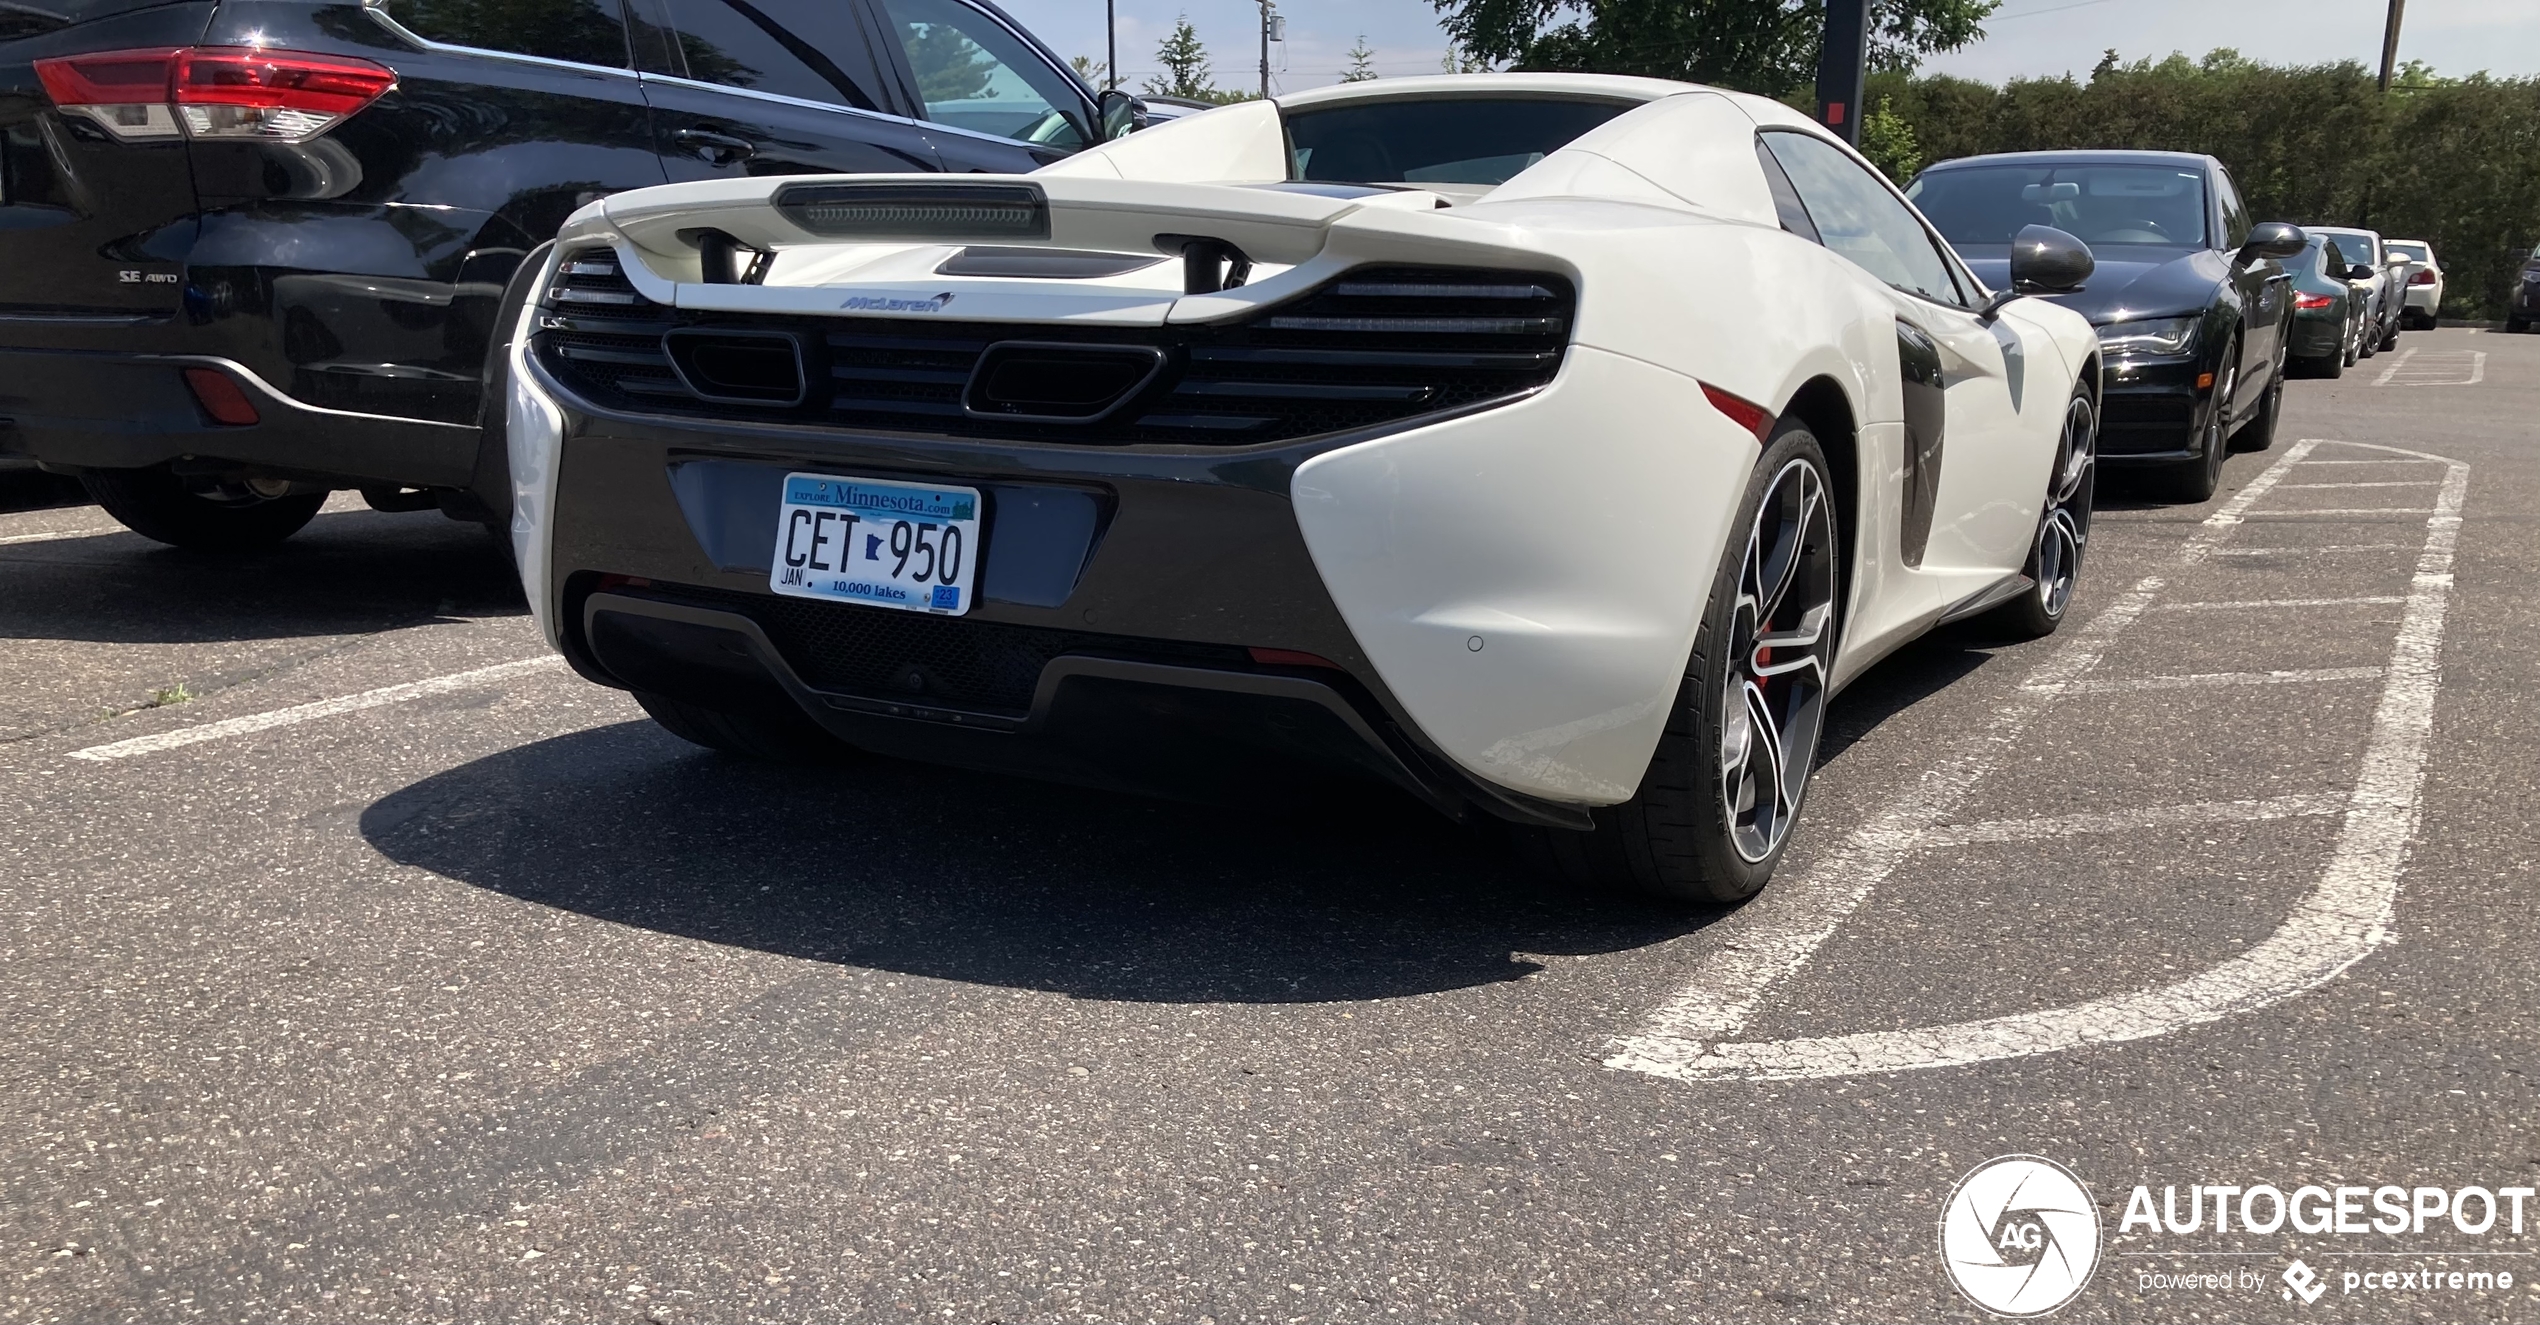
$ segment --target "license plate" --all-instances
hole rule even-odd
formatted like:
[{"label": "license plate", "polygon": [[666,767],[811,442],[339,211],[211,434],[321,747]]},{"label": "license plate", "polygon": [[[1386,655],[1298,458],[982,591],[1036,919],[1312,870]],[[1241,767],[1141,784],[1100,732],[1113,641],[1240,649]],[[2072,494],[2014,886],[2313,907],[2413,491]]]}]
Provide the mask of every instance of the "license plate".
[{"label": "license plate", "polygon": [[975,595],[973,574],[979,541],[979,493],[974,489],[792,472],[784,483],[770,583],[775,593],[956,616],[966,614]]}]

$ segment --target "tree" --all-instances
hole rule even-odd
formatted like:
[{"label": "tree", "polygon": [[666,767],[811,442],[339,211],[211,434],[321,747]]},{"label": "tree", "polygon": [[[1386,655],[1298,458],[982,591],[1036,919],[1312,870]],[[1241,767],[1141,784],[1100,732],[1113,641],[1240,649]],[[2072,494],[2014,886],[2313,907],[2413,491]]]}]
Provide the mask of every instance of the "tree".
[{"label": "tree", "polygon": [[1001,66],[998,61],[964,34],[946,23],[909,24],[906,45],[922,98],[929,106],[945,102],[995,98],[993,79]]},{"label": "tree", "polygon": [[1070,65],[1076,74],[1089,84],[1099,89],[1105,86],[1103,80],[1108,71],[1106,63],[1086,55],[1078,55],[1070,58]]},{"label": "tree", "polygon": [[1479,58],[1451,38],[1441,61],[1441,72],[1449,74],[1468,74],[1492,71],[1490,61]]},{"label": "tree", "polygon": [[1910,181],[1924,162],[1912,125],[1883,99],[1861,121],[1861,152],[1867,159],[1900,186]]},{"label": "tree", "polygon": [[1374,51],[1367,46],[1363,32],[1355,44],[1346,54],[1351,64],[1340,73],[1340,82],[1347,83],[1375,80],[1378,76],[1372,66]]},{"label": "tree", "polygon": [[[1432,0],[1456,46],[1471,56],[1524,69],[1616,73],[1682,79],[1778,96],[1812,84],[1824,25],[1823,0]],[[1981,22],[2000,0],[1872,0],[1871,68],[1885,72],[1909,71],[1926,55],[1957,49],[1982,36]]]},{"label": "tree", "polygon": [[1178,17],[1175,28],[1159,45],[1156,56],[1164,71],[1145,80],[1143,89],[1149,94],[1207,101],[1220,101],[1224,97],[1215,86],[1207,52],[1185,13]]}]

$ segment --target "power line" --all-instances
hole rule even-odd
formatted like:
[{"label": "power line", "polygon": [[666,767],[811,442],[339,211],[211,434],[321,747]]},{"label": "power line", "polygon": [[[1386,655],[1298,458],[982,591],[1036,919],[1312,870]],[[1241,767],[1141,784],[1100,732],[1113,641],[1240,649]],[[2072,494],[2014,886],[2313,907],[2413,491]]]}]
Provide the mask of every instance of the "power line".
[{"label": "power line", "polygon": [[2013,20],[2045,15],[2110,2],[2110,0],[2075,0],[2070,3],[2008,15],[1995,15],[1983,20],[1988,23]]}]

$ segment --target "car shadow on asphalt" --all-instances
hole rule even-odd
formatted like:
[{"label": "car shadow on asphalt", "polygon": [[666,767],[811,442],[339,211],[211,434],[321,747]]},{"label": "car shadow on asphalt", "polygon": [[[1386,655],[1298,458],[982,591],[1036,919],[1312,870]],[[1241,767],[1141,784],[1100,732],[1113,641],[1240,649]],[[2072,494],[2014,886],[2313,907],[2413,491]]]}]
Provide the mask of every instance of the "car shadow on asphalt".
[{"label": "car shadow on asphalt", "polygon": [[1398,997],[1518,979],[1540,968],[1524,954],[1588,954],[1652,945],[1698,929],[1718,915],[1563,891],[1529,876],[1493,827],[1464,828],[1385,790],[1278,810],[1174,803],[876,758],[820,771],[759,765],[697,751],[643,722],[543,740],[468,763],[383,797],[360,816],[365,838],[391,859],[532,903],[679,936],[817,961],[1107,1001],[1314,1002]]},{"label": "car shadow on asphalt", "polygon": [[166,547],[123,532],[2,547],[8,574],[0,579],[0,638],[126,643],[184,643],[279,639],[360,633],[448,619],[519,615],[528,609],[504,546],[484,529],[430,513],[387,515],[369,511],[322,513],[303,531],[276,547],[246,553],[213,554]]}]

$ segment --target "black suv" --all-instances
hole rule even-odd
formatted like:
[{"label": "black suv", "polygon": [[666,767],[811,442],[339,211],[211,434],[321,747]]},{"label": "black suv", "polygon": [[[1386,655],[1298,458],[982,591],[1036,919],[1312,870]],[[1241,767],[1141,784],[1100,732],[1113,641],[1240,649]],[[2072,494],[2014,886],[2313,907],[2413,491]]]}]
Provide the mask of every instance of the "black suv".
[{"label": "black suv", "polygon": [[575,208],[618,190],[737,174],[1031,170],[1126,128],[1135,108],[1118,92],[1099,98],[1048,49],[982,0],[0,0],[0,453],[79,475],[104,508],[138,533],[188,547],[243,547],[279,540],[305,524],[332,489],[359,488],[372,505],[501,522],[508,503],[507,465],[482,383],[540,249]]}]

